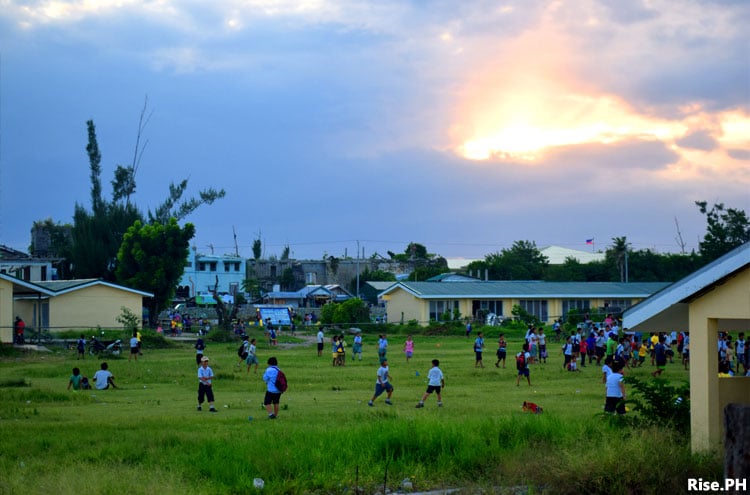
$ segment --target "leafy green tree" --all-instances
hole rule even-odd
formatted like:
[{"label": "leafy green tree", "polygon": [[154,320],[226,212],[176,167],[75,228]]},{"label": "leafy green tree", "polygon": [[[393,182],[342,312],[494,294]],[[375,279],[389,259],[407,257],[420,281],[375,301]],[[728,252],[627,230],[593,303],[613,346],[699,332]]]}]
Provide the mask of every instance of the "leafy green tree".
[{"label": "leafy green tree", "polygon": [[280,285],[286,290],[293,291],[296,283],[293,268],[291,267],[286,267],[282,272],[280,280]]},{"label": "leafy green tree", "polygon": [[750,222],[746,213],[742,210],[731,208],[726,208],[723,203],[716,203],[709,210],[706,201],[696,201],[695,203],[699,208],[701,213],[706,215],[707,231],[703,239],[699,244],[700,253],[706,264],[722,256],[738,246],[750,241]]},{"label": "leafy green tree", "polygon": [[562,265],[549,265],[547,271],[545,278],[546,281],[586,281],[587,277],[586,269],[585,265],[581,263],[575,258],[567,258]]},{"label": "leafy green tree", "polygon": [[250,295],[251,301],[255,301],[261,297],[261,285],[260,281],[253,277],[244,280],[242,283],[243,290]]},{"label": "leafy green tree", "polygon": [[550,262],[541,252],[533,241],[515,241],[511,248],[502,250],[485,256],[485,260],[471,263],[467,268],[471,271],[478,271],[483,274],[486,269],[491,280],[543,280]]},{"label": "leafy green tree", "polygon": [[321,308],[321,323],[326,324],[350,325],[369,322],[370,317],[369,313],[369,309],[365,303],[359,298],[352,298],[340,303],[329,303]]},{"label": "leafy green tree", "polygon": [[409,275],[408,280],[411,281],[425,281],[428,279],[444,273],[449,273],[450,271],[447,266],[429,265],[419,266],[415,267]]},{"label": "leafy green tree", "polygon": [[175,289],[183,273],[185,262],[189,253],[189,243],[195,234],[195,227],[189,222],[184,227],[180,227],[176,219],[172,218],[166,224],[156,223],[144,224],[138,220],[125,232],[118,254],[118,262],[116,270],[117,280],[120,284],[153,293],[154,296],[149,303],[149,316],[154,324],[159,312],[165,309],[173,297]]}]

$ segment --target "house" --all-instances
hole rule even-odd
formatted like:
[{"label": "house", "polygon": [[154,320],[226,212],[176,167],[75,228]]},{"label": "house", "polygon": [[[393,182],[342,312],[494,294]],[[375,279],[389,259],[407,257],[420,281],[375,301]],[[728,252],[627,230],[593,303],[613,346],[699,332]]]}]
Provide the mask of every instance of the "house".
[{"label": "house", "polygon": [[678,330],[689,330],[690,344],[691,434],[691,447],[694,452],[714,449],[722,443],[722,424],[724,407],[731,403],[750,404],[750,377],[718,377],[718,332],[744,332],[750,335],[750,243],[746,243],[624,312],[624,325],[634,331],[651,332]]},{"label": "house", "polygon": [[360,298],[367,303],[378,306],[382,305],[383,301],[379,297],[380,294],[397,282],[393,281],[367,281],[362,284],[360,291]]},{"label": "house", "polygon": [[343,302],[353,297],[347,290],[336,284],[329,285],[308,285],[297,291],[292,292],[282,291],[272,291],[267,293],[264,297],[264,302],[269,304],[303,308],[315,308],[320,307],[329,302]]},{"label": "house", "polygon": [[121,328],[122,324],[116,321],[124,306],[139,317],[142,313],[143,297],[154,297],[152,294],[96,279],[31,282],[0,273],[0,343],[13,343],[12,329],[15,317],[19,316],[26,322],[27,328],[44,328],[53,330],[102,328]]},{"label": "house", "polygon": [[208,255],[197,253],[195,248],[193,248],[186,264],[180,283],[181,289],[180,293],[185,294],[189,297],[195,297],[199,295],[212,295],[215,285],[218,293],[236,295],[242,291],[242,284],[246,277],[246,265],[245,258],[233,255]]},{"label": "house", "polygon": [[379,297],[386,301],[388,322],[415,320],[423,324],[458,315],[482,319],[486,314],[493,313],[498,316],[510,317],[513,306],[517,305],[543,322],[551,322],[559,318],[565,318],[570,309],[584,312],[602,309],[607,312],[618,313],[669,285],[665,282],[629,283],[603,282],[491,281],[437,282],[409,282],[401,281],[382,292]]},{"label": "house", "polygon": [[0,273],[5,273],[24,280],[49,280],[53,278],[53,265],[51,260],[32,256],[4,245],[0,245]]}]

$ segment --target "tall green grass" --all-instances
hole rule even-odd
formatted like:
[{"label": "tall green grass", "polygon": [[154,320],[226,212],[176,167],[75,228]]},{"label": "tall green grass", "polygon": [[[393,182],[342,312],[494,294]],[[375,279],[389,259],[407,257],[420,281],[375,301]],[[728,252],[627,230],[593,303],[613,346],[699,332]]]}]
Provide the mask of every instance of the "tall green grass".
[{"label": "tall green grass", "polygon": [[[391,407],[381,398],[368,408],[378,366],[373,336],[367,335],[363,362],[348,359],[346,367],[331,367],[329,345],[319,359],[313,346],[299,345],[271,350],[259,337],[259,374],[237,366],[235,343],[209,343],[206,351],[217,378],[214,386],[219,414],[195,411],[197,385],[194,351],[189,343],[171,342],[165,349],[146,349],[137,363],[124,357],[107,359],[119,390],[65,391],[72,366],[77,366],[90,377],[100,365],[94,359],[76,360],[76,351],[60,349],[50,354],[5,355],[0,361],[0,438],[4,439],[0,455],[0,493],[36,493],[51,490],[57,493],[254,493],[253,478],[265,479],[264,493],[352,493],[358,485],[366,494],[396,488],[407,477],[418,490],[446,487],[466,487],[469,494],[501,487],[527,486],[535,493],[677,493],[685,490],[688,477],[719,479],[723,476],[719,454],[691,455],[688,440],[667,429],[647,428],[635,429],[602,414],[604,395],[599,368],[586,367],[581,373],[566,372],[553,344],[548,365],[532,365],[532,385],[515,386],[516,370],[511,357],[503,370],[494,367],[494,347],[489,339],[484,369],[475,369],[471,340],[460,336],[415,336],[415,357],[407,364],[401,352],[404,337],[391,338],[389,357],[395,390]],[[260,378],[267,357],[276,355],[289,380],[291,389],[283,396],[280,419],[269,422],[262,407],[264,385]],[[426,376],[432,358],[439,358],[447,381],[441,409],[432,396],[421,410],[414,407],[426,387]],[[525,399],[544,406],[544,415],[525,415],[520,408]],[[675,364],[665,373],[677,383],[687,379],[687,373]],[[651,369],[647,367],[632,372],[645,378]],[[521,345],[511,342],[510,356]]]}]

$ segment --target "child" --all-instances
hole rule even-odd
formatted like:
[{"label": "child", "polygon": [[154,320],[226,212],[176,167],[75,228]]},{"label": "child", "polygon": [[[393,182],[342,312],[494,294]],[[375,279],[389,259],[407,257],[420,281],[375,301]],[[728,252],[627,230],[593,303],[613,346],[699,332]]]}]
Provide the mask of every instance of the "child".
[{"label": "child", "polygon": [[495,366],[499,368],[499,364],[502,360],[502,368],[505,369],[505,364],[507,353],[507,343],[505,339],[504,334],[500,334],[498,342],[498,348],[496,352],[497,360]]},{"label": "child", "polygon": [[86,342],[85,338],[83,334],[81,334],[80,337],[77,342],[77,359],[85,359],[85,348]]},{"label": "child", "polygon": [[198,399],[197,411],[201,411],[204,398],[207,399],[210,407],[209,411],[215,413],[217,412],[214,406],[214,395],[212,389],[212,381],[214,377],[212,369],[208,366],[209,358],[205,356],[201,358],[201,365],[198,369],[197,375],[199,380]]},{"label": "child", "polygon": [[257,347],[255,338],[250,340],[248,350],[248,355],[246,359],[247,369],[248,374],[253,363],[255,366],[254,373],[257,373],[258,363],[256,352]]},{"label": "child", "polygon": [[560,352],[564,355],[564,360],[563,369],[569,369],[569,365],[572,359],[573,355],[573,345],[572,340],[570,336],[568,336],[565,343],[562,347]]},{"label": "child", "polygon": [[408,363],[412,357],[414,349],[414,342],[411,335],[408,335],[406,340],[404,344],[404,351],[406,358],[406,362]]},{"label": "child", "polygon": [[239,356],[239,360],[237,364],[238,368],[247,359],[249,352],[249,345],[248,336],[246,335],[242,335],[243,340],[241,353]]},{"label": "child", "polygon": [[196,342],[194,346],[196,350],[196,365],[200,367],[201,360],[203,356],[203,353],[205,349],[205,344],[202,338],[199,337]]},{"label": "child", "polygon": [[479,332],[476,339],[474,344],[475,360],[475,368],[479,367],[484,368],[482,359],[482,355],[484,344],[483,332]]},{"label": "child", "polygon": [[573,355],[570,362],[568,366],[568,371],[575,372],[580,372],[580,371],[577,367],[577,359],[575,355]]},{"label": "child", "polygon": [[84,377],[80,373],[79,368],[75,367],[72,370],[72,374],[69,380],[69,384],[68,385],[67,390],[71,390],[71,386],[74,390],[82,390],[83,381]]},{"label": "child", "polygon": [[[647,354],[648,356],[649,350],[646,341],[642,341],[638,350],[638,367],[642,366],[645,361]],[[684,351],[684,346],[683,348],[683,353]]]},{"label": "child", "polygon": [[332,356],[332,366],[336,367],[339,363],[338,358],[338,341],[339,337],[335,334],[332,338],[332,344],[331,348]]},{"label": "child", "polygon": [[93,379],[96,385],[96,390],[103,390],[107,389],[111,386],[113,388],[117,388],[114,382],[114,377],[108,369],[108,365],[106,362],[102,362],[100,366],[100,370],[95,373]]},{"label": "child", "polygon": [[354,336],[353,351],[354,356],[360,361],[362,361],[362,337],[360,331]]},{"label": "child", "polygon": [[516,366],[518,371],[517,378],[517,386],[519,386],[521,376],[525,376],[527,380],[529,386],[531,386],[530,377],[530,371],[528,365],[531,356],[528,350],[528,344],[524,342],[523,346],[523,350],[516,355]]},{"label": "child", "polygon": [[385,400],[385,404],[392,405],[391,398],[393,390],[393,386],[390,382],[389,368],[387,359],[383,359],[377,373],[377,377],[374,394],[367,404],[372,407],[374,404],[374,400],[384,392],[386,392],[387,396]]},{"label": "child", "polygon": [[439,367],[439,360],[433,358],[432,363],[432,367],[428,373],[428,386],[420,401],[416,406],[416,408],[424,408],[424,401],[434,392],[436,393],[438,407],[442,407],[441,389],[445,386],[444,376]]},{"label": "child", "polygon": [[605,412],[623,415],[626,411],[624,402],[625,398],[625,391],[623,383],[623,376],[621,373],[621,365],[616,361],[613,366],[612,372],[607,378],[605,383],[606,387]]}]

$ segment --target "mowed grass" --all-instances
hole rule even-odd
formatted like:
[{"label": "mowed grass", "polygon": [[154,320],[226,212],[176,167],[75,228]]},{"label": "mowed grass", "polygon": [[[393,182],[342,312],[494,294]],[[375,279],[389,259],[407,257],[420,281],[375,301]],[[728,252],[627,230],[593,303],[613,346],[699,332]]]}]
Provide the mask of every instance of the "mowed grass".
[{"label": "mowed grass", "polygon": [[[393,406],[386,405],[381,396],[371,408],[366,403],[373,393],[377,368],[376,335],[366,335],[363,361],[352,360],[350,336],[346,367],[332,367],[329,341],[321,358],[310,343],[269,349],[257,330],[260,363],[257,374],[237,366],[236,343],[208,343],[205,352],[215,373],[216,414],[196,411],[197,381],[194,349],[190,343],[175,343],[167,349],[147,349],[137,362],[123,357],[107,359],[119,388],[115,390],[66,391],[72,368],[77,365],[90,378],[100,363],[89,356],[79,362],[74,351],[53,348],[53,353],[7,353],[0,361],[0,473],[0,493],[220,493],[254,493],[253,478],[263,478],[266,493],[351,493],[359,486],[364,494],[396,488],[408,477],[416,490],[462,486],[468,494],[495,487],[524,485],[539,493],[620,493],[683,492],[689,476],[715,480],[722,476],[720,455],[693,456],[688,441],[665,429],[629,427],[602,415],[604,393],[599,366],[586,366],[579,374],[563,370],[559,344],[551,343],[549,363],[531,365],[531,388],[523,379],[517,387],[514,355],[520,348],[520,338],[512,339],[506,369],[495,368],[496,330],[488,337],[483,369],[474,368],[473,337],[415,335],[415,355],[408,364],[402,351],[404,335],[391,336],[388,355],[394,387]],[[290,383],[278,420],[268,420],[262,404],[265,387],[261,379],[268,356],[276,356]],[[432,396],[422,410],[414,407],[425,390],[427,373],[434,358],[440,359],[446,380],[441,409]],[[678,364],[668,366],[666,377],[677,382],[688,380],[688,373]],[[524,414],[521,408],[523,401],[533,401],[545,408],[543,415]],[[645,377],[652,370],[649,364],[631,373]]]}]

